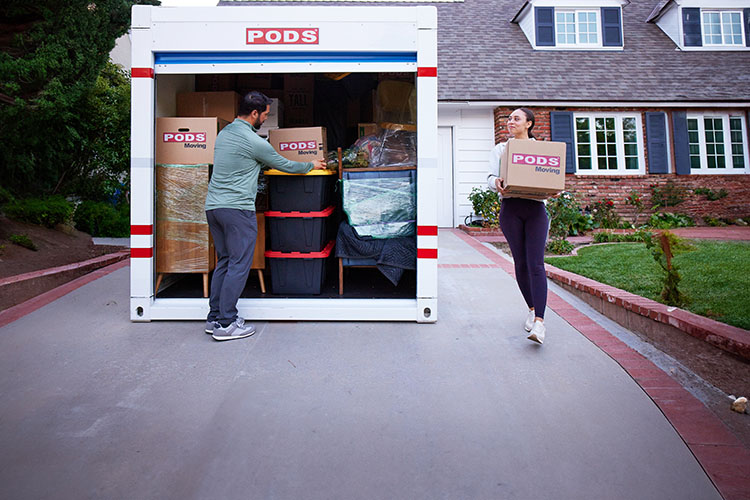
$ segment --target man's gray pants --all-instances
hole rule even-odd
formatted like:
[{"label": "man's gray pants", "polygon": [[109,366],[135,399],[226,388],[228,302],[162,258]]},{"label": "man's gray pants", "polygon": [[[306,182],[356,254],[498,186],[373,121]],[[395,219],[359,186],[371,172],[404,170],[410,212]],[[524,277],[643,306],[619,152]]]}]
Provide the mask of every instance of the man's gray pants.
[{"label": "man's gray pants", "polygon": [[224,326],[231,324],[238,316],[237,302],[245,286],[251,266],[257,234],[257,221],[255,211],[226,208],[217,208],[205,212],[217,255],[217,264],[212,277],[209,302],[210,310],[206,321],[217,321]]}]

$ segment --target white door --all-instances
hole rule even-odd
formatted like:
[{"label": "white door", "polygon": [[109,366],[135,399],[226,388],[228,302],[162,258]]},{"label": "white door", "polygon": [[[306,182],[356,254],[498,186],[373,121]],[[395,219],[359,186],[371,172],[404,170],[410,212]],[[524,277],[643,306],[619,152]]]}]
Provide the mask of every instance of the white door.
[{"label": "white door", "polygon": [[437,221],[438,227],[454,227],[453,214],[454,201],[453,196],[453,150],[452,127],[438,127],[438,165],[437,188],[438,201],[437,216]]}]

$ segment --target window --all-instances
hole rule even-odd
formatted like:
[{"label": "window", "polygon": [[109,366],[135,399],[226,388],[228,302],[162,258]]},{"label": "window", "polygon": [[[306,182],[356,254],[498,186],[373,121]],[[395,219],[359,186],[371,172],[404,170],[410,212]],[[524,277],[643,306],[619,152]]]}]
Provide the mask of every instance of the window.
[{"label": "window", "polygon": [[715,46],[719,45],[728,46],[744,46],[744,40],[742,16],[742,12],[738,11],[710,11],[702,10],[702,24],[703,42],[704,46]]},{"label": "window", "polygon": [[618,114],[590,114],[576,113],[574,117],[575,127],[575,142],[577,161],[577,174],[644,174],[643,143],[643,135],[640,115]]},{"label": "window", "polygon": [[557,45],[563,46],[579,45],[584,45],[599,46],[599,23],[597,11],[592,11],[574,10],[570,11],[564,10],[555,10],[555,17],[556,35]]},{"label": "window", "polygon": [[743,116],[735,116],[717,113],[702,115],[688,115],[687,119],[690,165],[692,173],[746,173],[750,164],[748,157],[748,148],[746,136],[746,124]]}]

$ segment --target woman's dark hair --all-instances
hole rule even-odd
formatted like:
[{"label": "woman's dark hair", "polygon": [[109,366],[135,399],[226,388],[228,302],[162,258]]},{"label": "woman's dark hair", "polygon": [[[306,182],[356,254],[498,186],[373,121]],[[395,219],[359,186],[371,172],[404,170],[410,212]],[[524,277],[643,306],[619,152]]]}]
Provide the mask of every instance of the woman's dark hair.
[{"label": "woman's dark hair", "polygon": [[264,112],[272,102],[272,100],[261,92],[255,91],[251,91],[244,96],[239,104],[238,115],[241,116],[246,116],[250,115],[252,111],[258,111],[259,114]]},{"label": "woman's dark hair", "polygon": [[535,117],[534,112],[527,108],[518,108],[525,114],[527,121],[531,122],[531,125],[528,130],[528,134],[529,138],[535,138],[535,137],[532,133],[535,123]]}]

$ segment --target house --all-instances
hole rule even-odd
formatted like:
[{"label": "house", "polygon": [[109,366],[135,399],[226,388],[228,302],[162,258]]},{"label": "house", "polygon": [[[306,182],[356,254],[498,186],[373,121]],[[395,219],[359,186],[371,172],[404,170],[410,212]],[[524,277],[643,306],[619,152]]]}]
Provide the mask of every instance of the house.
[{"label": "house", "polygon": [[[675,210],[694,216],[750,217],[750,0],[525,0],[449,0],[409,3],[384,0],[377,2],[280,2],[284,5],[435,5],[439,13],[438,111],[442,192],[438,225],[456,227],[472,212],[468,197],[472,187],[485,187],[488,153],[495,143],[506,140],[505,117],[517,107],[529,107],[536,115],[535,133],[539,139],[563,141],[568,144],[566,185],[585,204],[604,198],[612,198],[619,213],[630,211],[624,200],[633,190],[649,198],[651,187],[670,183],[685,189],[727,190],[728,196],[712,202],[694,193]],[[281,5],[279,1],[223,0],[219,6]]]}]

